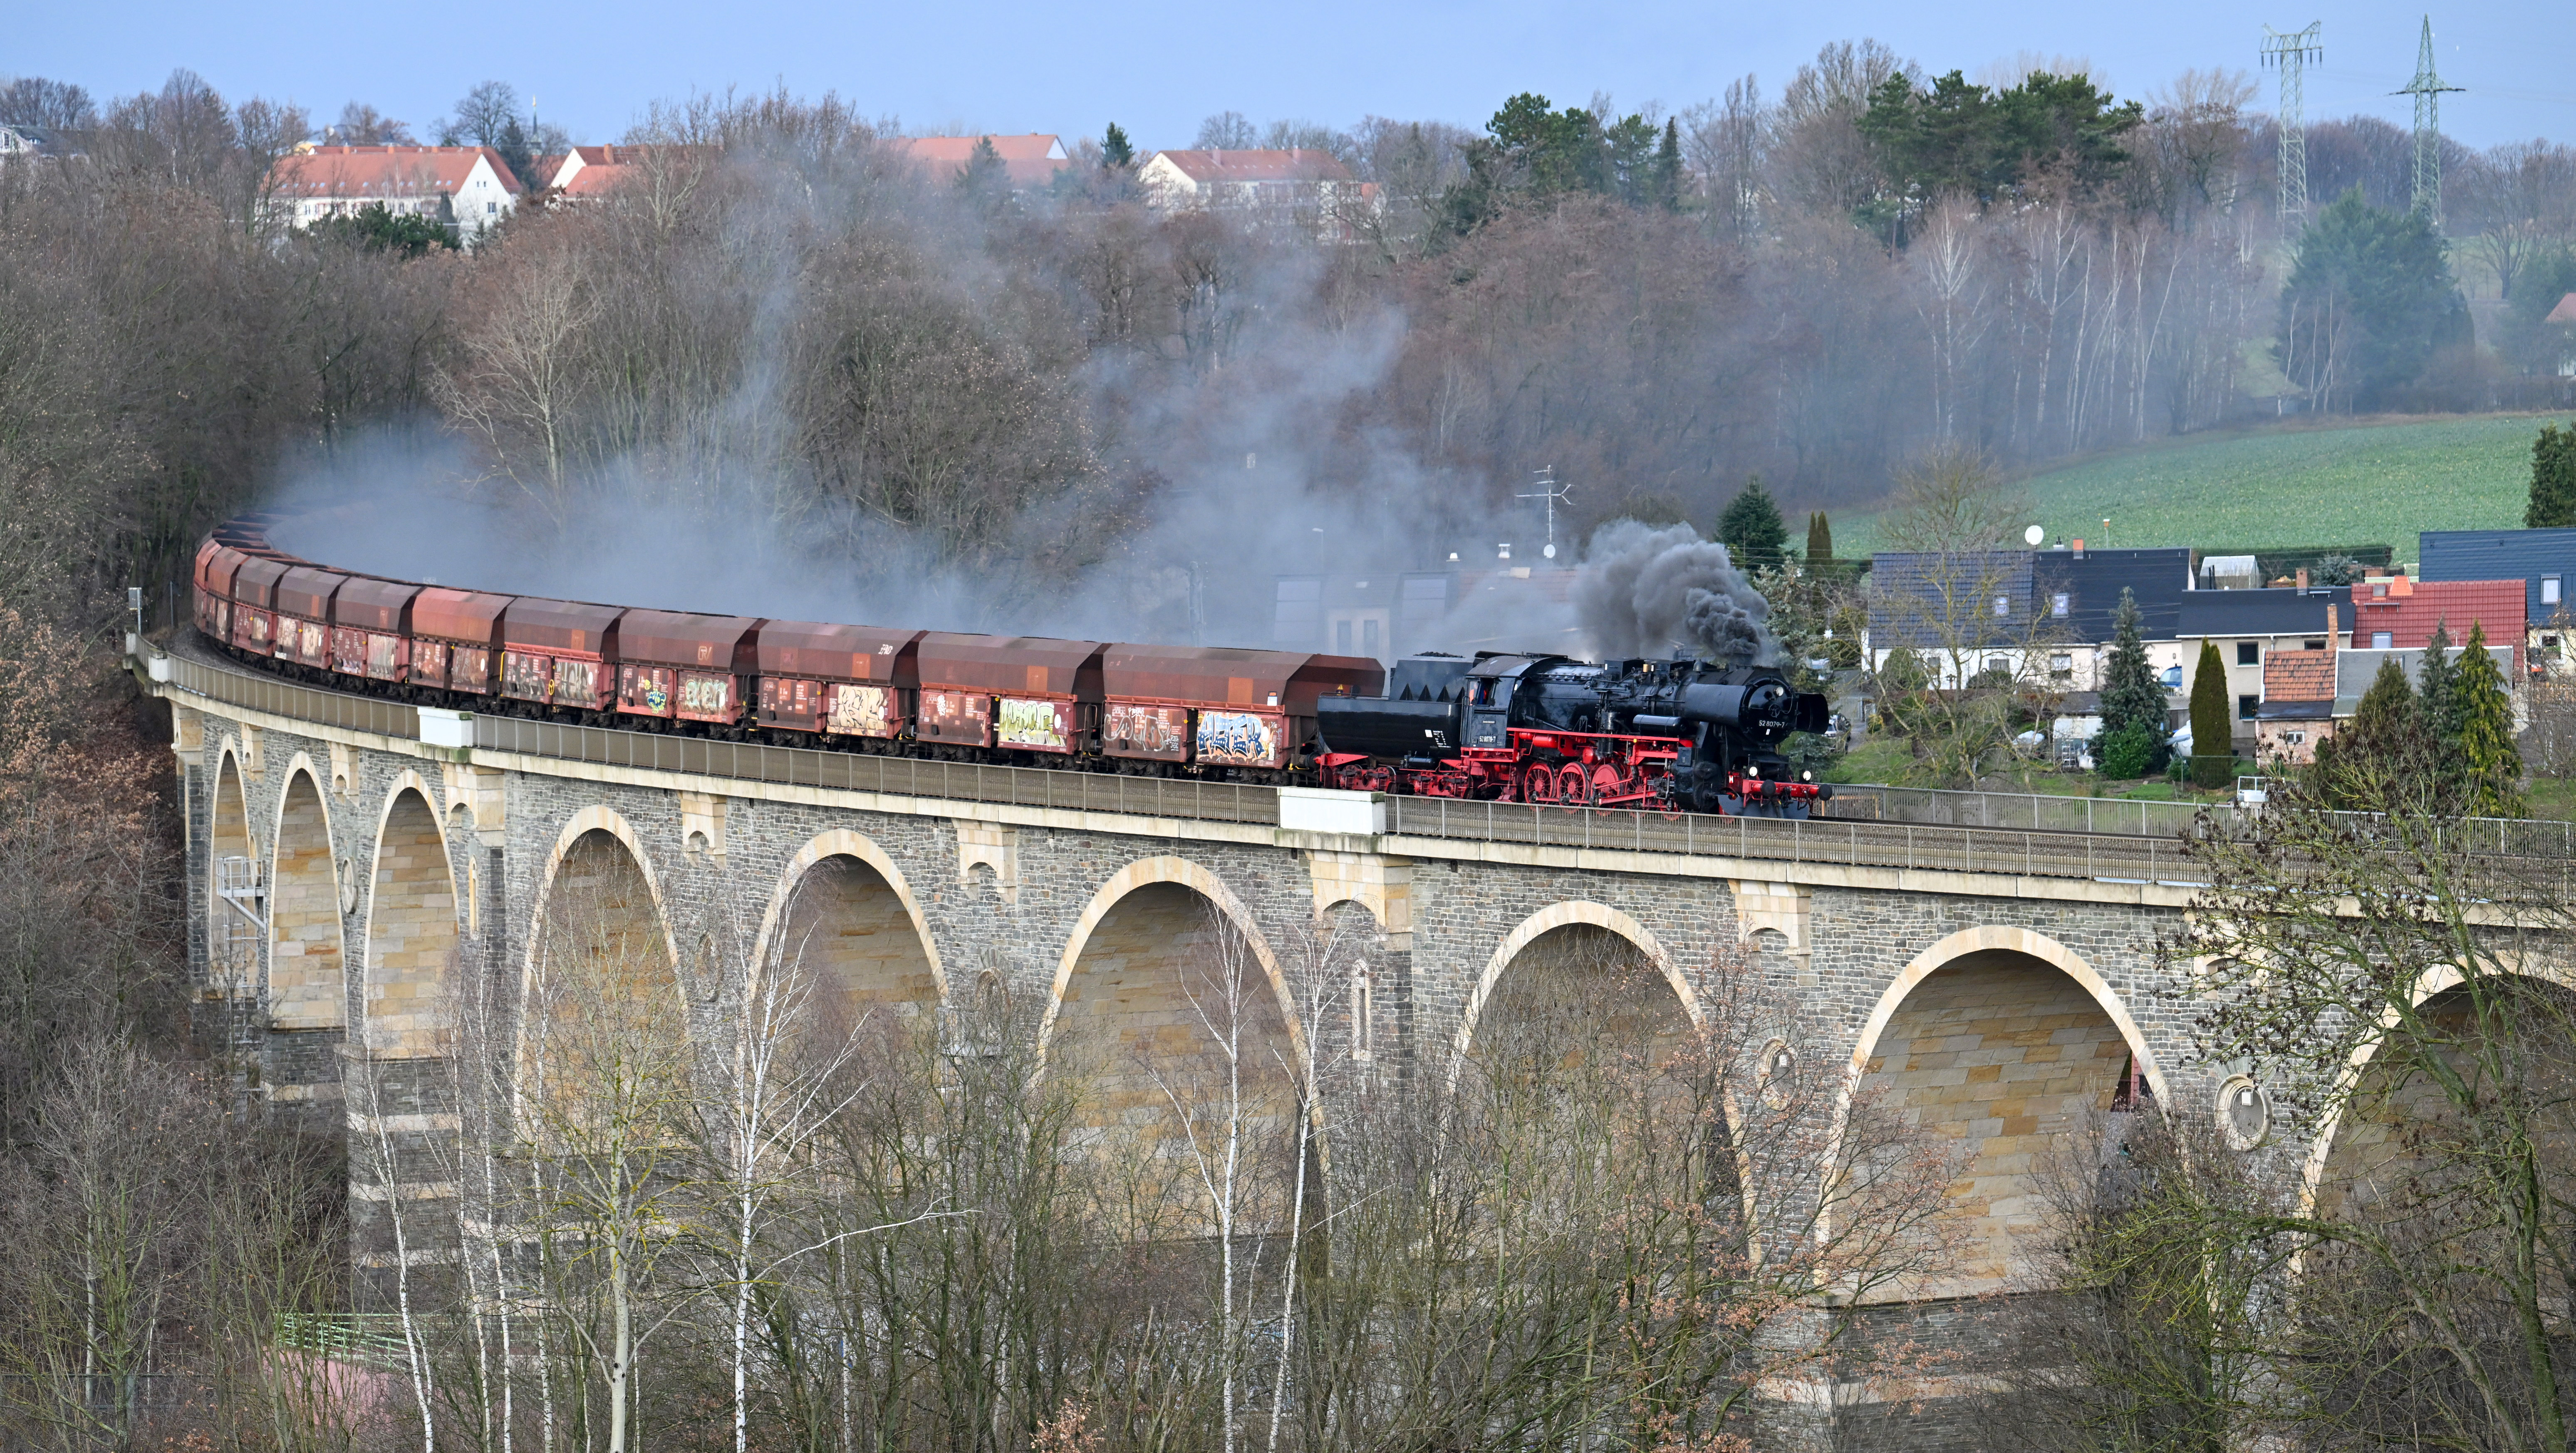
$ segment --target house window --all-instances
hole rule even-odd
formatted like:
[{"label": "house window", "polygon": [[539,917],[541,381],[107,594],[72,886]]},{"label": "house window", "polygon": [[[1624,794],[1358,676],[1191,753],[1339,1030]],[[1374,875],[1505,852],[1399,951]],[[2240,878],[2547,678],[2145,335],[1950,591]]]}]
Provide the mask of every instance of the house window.
[{"label": "house window", "polygon": [[497,214],[497,203],[493,202],[486,202],[486,211],[487,215]]},{"label": "house window", "polygon": [[2302,730],[2290,730],[2283,733],[2281,739],[2286,745],[2295,746],[2305,745],[2306,733]]},{"label": "house window", "polygon": [[2241,666],[2259,665],[2260,660],[2259,644],[2255,642],[2245,641],[2236,644],[2236,663]]},{"label": "house window", "polygon": [[2051,613],[2054,617],[2063,618],[2069,615],[2070,601],[2069,593],[2057,592],[2052,595]]},{"label": "house window", "polygon": [[2322,639],[2308,639],[2303,641],[2303,648],[2312,651],[2317,651],[2325,649],[2327,643]]},{"label": "house window", "polygon": [[2371,649],[2391,649],[2393,640],[2391,631],[2376,631],[2371,633]]},{"label": "house window", "polygon": [[1352,622],[1346,619],[1335,621],[1335,650],[1337,654],[1348,655],[1352,652],[1353,638]]},{"label": "house window", "polygon": [[2259,695],[2249,695],[2237,696],[2237,716],[2239,720],[2251,721],[2256,719],[2260,700]]},{"label": "house window", "polygon": [[1992,601],[1992,610],[1994,615],[1998,617],[2004,617],[2009,615],[2009,598],[2005,596],[1995,596]]},{"label": "house window", "polygon": [[2053,677],[2064,678],[2072,674],[2072,653],[2057,653],[2050,656],[2050,667]]},{"label": "house window", "polygon": [[2006,676],[2010,675],[2010,664],[2007,658],[1999,656],[1987,658],[1984,664],[1984,674]]},{"label": "house window", "polygon": [[1363,654],[1372,657],[1379,655],[1380,629],[1380,621],[1374,617],[1364,618],[1362,625]]},{"label": "house window", "polygon": [[2561,603],[2562,595],[2562,577],[2558,575],[2543,575],[2540,584],[2540,604],[2547,606],[2553,606]]}]

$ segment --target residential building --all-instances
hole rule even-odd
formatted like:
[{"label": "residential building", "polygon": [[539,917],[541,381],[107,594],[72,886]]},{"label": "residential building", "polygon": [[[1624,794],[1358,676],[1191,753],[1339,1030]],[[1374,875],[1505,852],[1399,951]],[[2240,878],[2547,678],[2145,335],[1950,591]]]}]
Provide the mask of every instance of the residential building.
[{"label": "residential building", "polygon": [[54,133],[50,129],[16,124],[0,124],[0,164],[22,159],[33,160],[57,158],[66,154]]},{"label": "residential building", "polygon": [[2576,627],[2576,597],[2569,594],[2570,585],[2576,585],[2576,528],[2424,532],[2421,536],[2421,571],[2424,584],[2519,579],[2524,583],[2527,661],[2546,669],[2548,662],[2560,658],[2567,644],[2560,639]]},{"label": "residential building", "polygon": [[277,160],[267,182],[266,216],[289,227],[303,229],[329,217],[353,213],[378,203],[395,212],[430,218],[449,227],[462,242],[471,242],[502,221],[516,204],[521,184],[496,151],[488,147],[397,145],[373,146],[307,146]]},{"label": "residential building", "polygon": [[[2367,693],[2383,661],[2394,660],[2410,682],[2420,682],[2423,648],[2389,649],[2349,648],[2336,653],[2336,677],[2333,715],[2338,722],[2347,721],[2356,714],[2361,697]],[[2516,688],[2507,646],[2491,645],[2488,650],[2511,688]],[[2525,722],[2527,712],[2525,696],[2518,688],[2511,691],[2518,731]],[[2456,663],[2460,653],[2454,650],[2453,659]]]},{"label": "residential building", "polygon": [[2302,644],[2299,648],[2269,651],[2262,660],[2261,697],[2256,716],[2255,759],[2260,763],[2308,764],[2314,760],[2317,746],[2334,732],[2338,651],[2329,646]]},{"label": "residential building", "polygon": [[898,142],[915,164],[921,166],[935,182],[953,182],[963,174],[980,144],[990,142],[1001,161],[1010,191],[1044,190],[1052,186],[1056,177],[1075,165],[1060,137],[1053,134],[1015,135],[915,137]]},{"label": "residential building", "polygon": [[1358,182],[1345,164],[1325,150],[1306,148],[1278,150],[1168,150],[1155,153],[1138,170],[1138,182],[1150,207],[1168,213],[1205,209],[1246,216],[1255,221],[1312,226],[1323,240],[1348,240],[1353,234],[1350,222],[1357,210],[1374,204],[1375,190]]},{"label": "residential building", "polygon": [[2352,588],[2351,648],[2383,650],[2424,647],[2436,626],[2445,627],[2454,646],[2464,643],[2473,625],[2481,625],[2489,646],[2510,646],[2513,656],[2507,678],[2519,688],[2526,657],[2527,614],[2525,581],[2514,579],[2417,581],[2404,574],[2371,577]]},{"label": "residential building", "polygon": [[2190,592],[2184,599],[2173,647],[2179,674],[2168,686],[2188,696],[2205,642],[2215,643],[2227,674],[2226,689],[2240,747],[2258,742],[2259,706],[2270,697],[2269,660],[2274,654],[2312,652],[2324,657],[2334,651],[2338,629],[2352,614],[2350,587],[2220,588]]},{"label": "residential building", "polygon": [[2157,643],[2171,644],[2179,628],[2182,603],[2191,593],[2191,553],[2184,548],[2087,550],[2074,548],[1943,553],[1883,553],[1872,558],[1872,630],[1867,646],[1874,667],[1899,645],[1923,655],[1947,685],[1957,686],[1955,663],[1967,662],[1969,675],[2001,668],[2023,681],[2071,692],[2098,691],[2124,590],[2138,605],[2141,635],[2155,660]]}]

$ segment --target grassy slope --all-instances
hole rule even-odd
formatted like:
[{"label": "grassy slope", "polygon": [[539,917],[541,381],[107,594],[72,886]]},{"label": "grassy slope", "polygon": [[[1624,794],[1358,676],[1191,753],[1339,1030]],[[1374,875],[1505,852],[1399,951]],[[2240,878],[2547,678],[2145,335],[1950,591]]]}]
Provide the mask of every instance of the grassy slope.
[{"label": "grassy slope", "polygon": [[[2418,531],[2519,526],[2528,489],[2530,446],[2544,418],[2516,415],[2236,433],[2122,451],[2035,476],[2021,484],[2052,541],[2062,537],[2117,547],[2184,545],[2205,550],[2325,544],[2389,544],[2401,562],[2418,559]],[[1835,520],[1837,553],[1860,555],[1872,544],[1874,519]]]}]

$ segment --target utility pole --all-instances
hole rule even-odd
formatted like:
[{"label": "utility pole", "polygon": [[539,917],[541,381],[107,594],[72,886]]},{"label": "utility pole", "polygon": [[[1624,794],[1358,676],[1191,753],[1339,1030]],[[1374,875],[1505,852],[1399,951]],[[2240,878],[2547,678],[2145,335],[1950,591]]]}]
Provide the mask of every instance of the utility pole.
[{"label": "utility pole", "polygon": [[2263,65],[2277,65],[2280,71],[2278,112],[2279,148],[2280,221],[2285,237],[2295,239],[2303,227],[2308,205],[2303,114],[2303,67],[2310,58],[2322,65],[2321,20],[2295,33],[2274,32],[2267,24],[2261,50]]},{"label": "utility pole", "polygon": [[2444,84],[2436,72],[2432,30],[2428,15],[2423,18],[2417,71],[2408,85],[2394,94],[2411,94],[2414,98],[2415,166],[2413,205],[2438,231],[2442,222],[2440,138],[2438,116],[2438,95],[2447,92],[2461,92],[2464,88]]},{"label": "utility pole", "polygon": [[1553,560],[1557,554],[1553,536],[1553,513],[1555,504],[1569,498],[1570,486],[1561,486],[1553,479],[1553,466],[1534,472],[1533,482],[1538,488],[1536,492],[1517,494],[1516,498],[1540,498],[1546,502],[1547,541],[1543,551],[1544,558]]}]

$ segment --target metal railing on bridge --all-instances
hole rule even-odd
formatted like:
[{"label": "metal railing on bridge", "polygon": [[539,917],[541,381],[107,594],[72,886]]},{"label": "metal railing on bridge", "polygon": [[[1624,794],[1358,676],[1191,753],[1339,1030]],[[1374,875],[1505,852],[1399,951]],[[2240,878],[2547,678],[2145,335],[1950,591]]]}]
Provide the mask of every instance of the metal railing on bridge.
[{"label": "metal railing on bridge", "polygon": [[[2246,825],[2249,808],[2021,794],[1948,791],[1839,785],[1823,816],[1801,821],[1409,797],[1384,798],[1387,833],[1538,846],[1722,856],[1852,866],[2184,885],[2197,876],[2183,843],[2195,831],[2235,832]],[[1022,807],[1259,825],[1280,823],[1278,790],[1258,785],[941,761],[719,740],[479,714],[471,722],[474,749],[682,775]],[[414,707],[276,679],[241,665],[191,651],[152,657],[150,676],[211,699],[300,720],[389,736],[418,738],[420,717]],[[2576,824],[2479,819],[2457,826],[2504,855],[2576,859]]]}]

